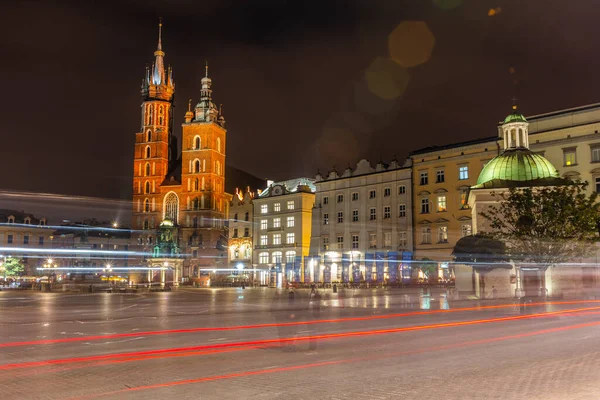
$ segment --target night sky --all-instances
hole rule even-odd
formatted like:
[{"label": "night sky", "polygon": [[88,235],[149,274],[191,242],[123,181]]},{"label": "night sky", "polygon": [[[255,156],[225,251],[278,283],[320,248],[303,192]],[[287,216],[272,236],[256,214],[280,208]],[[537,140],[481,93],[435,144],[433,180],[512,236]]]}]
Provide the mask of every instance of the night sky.
[{"label": "night sky", "polygon": [[[427,146],[496,135],[496,123],[510,111],[511,99],[516,96],[522,113],[529,115],[600,101],[598,71],[600,66],[598,10],[594,1],[534,0],[493,1],[481,0],[336,0],[226,0],[109,1],[3,2],[0,6],[0,56],[2,135],[2,162],[0,188],[125,199],[131,196],[133,137],[140,127],[140,86],[146,65],[152,63],[157,40],[157,21],[163,17],[163,46],[166,63],[173,67],[176,90],[176,132],[179,136],[188,98],[197,102],[206,59],[209,65],[215,103],[222,103],[228,130],[227,163],[260,177],[278,180],[329,171],[335,165],[339,171],[363,158],[388,161],[395,156],[402,161],[409,151]],[[401,29],[401,47],[394,48],[394,61],[390,61],[389,36],[398,27],[427,27],[435,41],[432,49],[422,29]]]}]

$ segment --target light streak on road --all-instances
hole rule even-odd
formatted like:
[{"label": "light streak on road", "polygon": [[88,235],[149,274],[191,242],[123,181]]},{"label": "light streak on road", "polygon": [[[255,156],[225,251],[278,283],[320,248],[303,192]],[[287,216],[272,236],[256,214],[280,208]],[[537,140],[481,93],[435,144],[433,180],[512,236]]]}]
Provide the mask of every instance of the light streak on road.
[{"label": "light streak on road", "polygon": [[[501,304],[497,305],[446,309],[377,315],[372,316],[329,319],[310,320],[280,323],[273,323],[249,325],[241,325],[226,327],[202,327],[153,331],[122,333],[104,335],[82,336],[67,338],[37,340],[33,341],[12,342],[0,343],[0,348],[39,345],[43,345],[112,339],[142,336],[152,336],[202,332],[219,331],[232,331],[248,329],[255,329],[290,326],[336,323],[390,319],[410,316],[455,313],[459,312],[489,310],[515,307],[515,304]],[[600,300],[581,300],[579,301],[568,301],[525,303],[524,306],[529,308],[533,307],[551,305],[570,305],[586,303],[600,303]],[[598,309],[599,307],[576,309],[584,311]],[[516,316],[521,318],[533,315],[542,315],[547,313],[542,313],[522,316]],[[564,310],[571,313],[576,311]]]},{"label": "light streak on road", "polygon": [[[477,325],[483,324],[540,318],[576,313],[584,311],[599,310],[600,306],[595,307],[564,310],[534,314],[485,319],[451,322],[427,325],[421,325],[362,331],[336,333],[298,337],[265,339],[249,341],[212,344],[207,345],[160,349],[89,356],[26,362],[0,365],[0,371],[56,365],[116,359],[124,359],[128,357],[142,357],[163,354],[178,353],[182,354],[186,352],[226,348],[242,348],[248,346],[270,345],[313,340],[321,340],[368,336],[395,333]],[[593,324],[600,324],[599,321]]]}]

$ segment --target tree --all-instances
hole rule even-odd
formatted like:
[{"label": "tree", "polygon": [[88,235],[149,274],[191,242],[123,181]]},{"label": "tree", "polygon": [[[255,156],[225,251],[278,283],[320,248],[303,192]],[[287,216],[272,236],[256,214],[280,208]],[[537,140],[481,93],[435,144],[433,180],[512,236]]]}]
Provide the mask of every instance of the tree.
[{"label": "tree", "polygon": [[507,243],[511,259],[525,263],[533,263],[545,269],[553,265],[587,256],[595,248],[591,244],[598,240],[598,226],[600,205],[597,201],[597,192],[588,196],[584,193],[588,183],[575,182],[569,185],[556,187],[513,189],[498,195],[501,200],[499,206],[492,206],[480,215],[490,222],[492,236]]},{"label": "tree", "polygon": [[5,276],[19,276],[24,273],[25,269],[21,259],[16,258],[12,257],[8,257],[4,260]]}]

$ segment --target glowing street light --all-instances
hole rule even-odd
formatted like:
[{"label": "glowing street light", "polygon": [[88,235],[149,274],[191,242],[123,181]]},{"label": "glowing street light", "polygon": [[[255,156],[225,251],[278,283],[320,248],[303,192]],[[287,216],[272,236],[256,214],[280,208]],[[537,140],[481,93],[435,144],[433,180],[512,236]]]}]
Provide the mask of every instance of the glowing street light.
[{"label": "glowing street light", "polygon": [[114,227],[112,228],[116,228],[115,229],[119,227],[119,226],[118,222],[114,221],[116,222],[113,222],[112,226]]}]

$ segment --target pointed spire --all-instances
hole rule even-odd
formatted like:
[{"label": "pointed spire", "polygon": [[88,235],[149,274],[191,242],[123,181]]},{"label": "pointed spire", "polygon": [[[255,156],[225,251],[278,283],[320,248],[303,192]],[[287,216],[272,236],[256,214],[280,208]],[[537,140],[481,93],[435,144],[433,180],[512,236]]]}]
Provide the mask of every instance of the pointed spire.
[{"label": "pointed spire", "polygon": [[208,63],[205,59],[205,77],[208,78]]},{"label": "pointed spire", "polygon": [[188,102],[188,112],[191,112],[191,107],[192,99],[190,98]]},{"label": "pointed spire", "polygon": [[162,19],[160,19],[159,24],[159,29],[157,50],[154,52],[155,58],[155,65],[153,68],[153,84],[157,85],[165,82],[165,76],[164,61],[163,59],[165,54],[162,50]]}]

